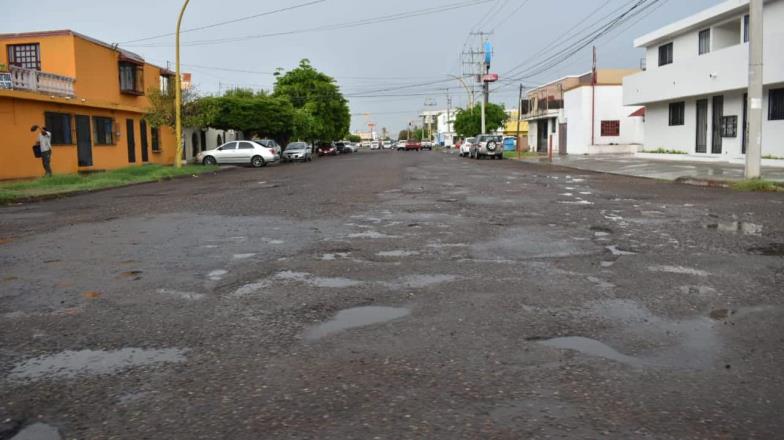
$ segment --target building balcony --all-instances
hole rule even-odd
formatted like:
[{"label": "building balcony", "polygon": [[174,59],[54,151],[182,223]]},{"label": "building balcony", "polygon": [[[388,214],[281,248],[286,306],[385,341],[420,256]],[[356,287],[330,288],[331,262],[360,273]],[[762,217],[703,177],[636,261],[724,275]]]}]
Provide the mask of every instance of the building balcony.
[{"label": "building balcony", "polygon": [[11,82],[11,89],[60,96],[74,96],[74,85],[75,79],[68,77],[50,73],[14,66],[10,66],[9,70]]}]

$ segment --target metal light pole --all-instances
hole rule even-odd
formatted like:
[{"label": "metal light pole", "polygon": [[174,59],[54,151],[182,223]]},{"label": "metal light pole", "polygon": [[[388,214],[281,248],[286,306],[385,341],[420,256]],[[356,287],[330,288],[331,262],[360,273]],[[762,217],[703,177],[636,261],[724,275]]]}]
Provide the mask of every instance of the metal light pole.
[{"label": "metal light pole", "polygon": [[751,0],[750,4],[749,31],[749,65],[748,114],[749,134],[746,155],[745,178],[750,179],[761,177],[761,141],[762,119],[763,71],[763,0]]},{"label": "metal light pole", "polygon": [[447,75],[459,81],[466,91],[468,100],[468,108],[472,108],[474,104],[474,96],[473,91],[469,88],[464,79],[465,78],[455,75],[449,74]]},{"label": "metal light pole", "polygon": [[181,159],[183,149],[182,138],[182,125],[181,114],[182,102],[180,52],[180,32],[181,22],[186,8],[190,0],[185,0],[178,17],[176,28],[176,76],[175,99],[175,120],[176,144],[175,167],[180,168],[182,164]]}]

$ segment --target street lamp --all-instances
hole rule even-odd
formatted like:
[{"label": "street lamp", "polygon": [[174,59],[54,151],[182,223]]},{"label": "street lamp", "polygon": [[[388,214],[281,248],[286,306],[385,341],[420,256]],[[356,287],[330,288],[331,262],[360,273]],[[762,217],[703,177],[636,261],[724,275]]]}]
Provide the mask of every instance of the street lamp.
[{"label": "street lamp", "polygon": [[175,120],[176,144],[175,167],[180,169],[181,165],[181,158],[183,149],[181,112],[182,104],[180,53],[180,32],[181,22],[186,8],[190,0],[185,0],[178,17],[176,28],[176,76],[175,99]]},{"label": "street lamp", "polygon": [[458,75],[447,74],[447,76],[449,76],[459,81],[466,91],[468,99],[468,104],[469,108],[472,108],[474,104],[474,98],[473,91],[469,88],[465,82],[463,77],[457,76]]}]

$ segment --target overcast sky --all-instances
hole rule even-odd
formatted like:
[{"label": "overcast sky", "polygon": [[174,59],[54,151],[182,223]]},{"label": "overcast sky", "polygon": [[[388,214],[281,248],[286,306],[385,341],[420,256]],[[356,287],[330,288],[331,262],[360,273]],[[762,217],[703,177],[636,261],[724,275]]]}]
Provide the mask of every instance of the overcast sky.
[{"label": "overcast sky", "polygon": [[[508,81],[504,74],[544,49],[560,38],[573,45],[570,33],[633,2],[627,0],[325,0],[312,5],[231,24],[183,34],[182,71],[193,72],[193,81],[202,93],[214,93],[231,86],[272,89],[274,68],[292,69],[301,58],[309,58],[315,67],[335,77],[346,95],[364,95],[351,98],[352,129],[366,128],[368,118],[395,134],[430,103],[435,108],[446,108],[446,88],[453,97],[453,107],[464,107],[468,98],[457,80],[449,80],[447,74],[462,75],[460,54],[467,43],[477,46],[478,37],[468,35],[472,30],[493,31],[494,60],[492,70]],[[181,0],[136,0],[132,2],[97,0],[40,0],[25,3],[14,0],[0,0],[3,12],[0,16],[0,32],[21,32],[69,28],[107,42],[114,42],[143,56],[147,61],[161,65],[174,59],[173,36],[132,43],[128,41],[173,32]],[[664,0],[598,41],[599,67],[638,67],[642,51],[631,46],[634,38],[721,2],[717,0]],[[183,22],[183,30],[294,6],[319,0],[191,0]],[[586,48],[557,66],[521,80],[530,87],[568,74],[588,72],[591,62],[590,48]],[[368,25],[336,27],[340,24],[426,9],[439,10],[435,13]],[[490,100],[515,107],[518,80],[498,83]],[[231,41],[231,38],[299,30],[321,26],[317,31]],[[408,85],[428,83],[415,88],[400,88]],[[536,68],[537,62],[530,62],[523,67]],[[464,7],[441,10],[451,5]],[[186,46],[195,40],[200,45]],[[546,54],[532,58],[540,61]]]}]

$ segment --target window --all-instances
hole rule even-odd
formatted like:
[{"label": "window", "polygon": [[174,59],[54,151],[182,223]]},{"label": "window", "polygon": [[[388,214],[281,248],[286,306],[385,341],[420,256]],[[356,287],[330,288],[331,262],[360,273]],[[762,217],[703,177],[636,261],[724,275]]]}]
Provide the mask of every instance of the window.
[{"label": "window", "polygon": [[769,91],[769,111],[768,120],[784,120],[784,87],[779,89],[773,89]]},{"label": "window", "polygon": [[218,145],[222,145],[223,141],[222,137],[219,133],[217,136],[216,143]]},{"label": "window", "polygon": [[247,142],[240,142],[239,145],[239,149],[254,149],[254,147],[251,143]]},{"label": "window", "polygon": [[52,135],[51,143],[59,145],[72,145],[71,115],[65,113],[45,112],[45,125]]},{"label": "window", "polygon": [[32,43],[34,44],[7,45],[8,55],[8,64],[14,66],[35,70],[41,70],[40,51],[39,43]]},{"label": "window", "polygon": [[144,95],[143,86],[144,83],[143,78],[143,66],[127,62],[119,62],[120,82],[120,88],[122,93],[138,95]]},{"label": "window", "polygon": [[168,75],[160,75],[160,91],[162,95],[167,95],[173,91],[173,78]]},{"label": "window", "polygon": [[669,65],[673,63],[673,43],[669,43],[659,47],[659,66]]},{"label": "window", "polygon": [[550,122],[551,133],[556,133],[557,125],[557,121],[556,119],[552,119]]},{"label": "window", "polygon": [[723,116],[721,119],[721,136],[727,138],[733,138],[737,136],[737,116]]},{"label": "window", "polygon": [[620,121],[616,120],[610,120],[608,121],[601,121],[601,136],[616,137],[620,135]]},{"label": "window", "polygon": [[94,135],[95,139],[94,143],[97,145],[114,145],[114,122],[112,118],[104,117],[93,117]]},{"label": "window", "polygon": [[750,21],[750,17],[749,15],[745,15],[743,21],[744,25],[743,38],[743,42],[749,42],[750,28],[749,30]]},{"label": "window", "polygon": [[677,102],[669,104],[669,126],[679,126],[684,125],[685,115],[685,102]]},{"label": "window", "polygon": [[711,52],[710,35],[710,29],[706,29],[699,32],[699,55],[702,55]]},{"label": "window", "polygon": [[160,131],[159,127],[151,127],[151,148],[153,152],[160,152],[160,146],[159,135],[160,135],[159,131]]},{"label": "window", "polygon": [[231,150],[235,150],[236,148],[237,142],[229,142],[222,146],[221,147],[222,151]]}]

